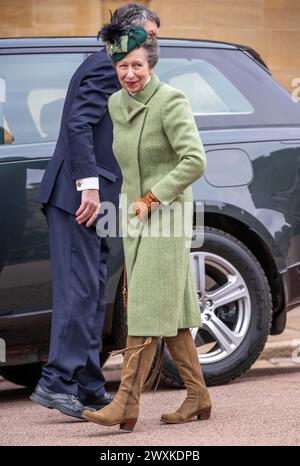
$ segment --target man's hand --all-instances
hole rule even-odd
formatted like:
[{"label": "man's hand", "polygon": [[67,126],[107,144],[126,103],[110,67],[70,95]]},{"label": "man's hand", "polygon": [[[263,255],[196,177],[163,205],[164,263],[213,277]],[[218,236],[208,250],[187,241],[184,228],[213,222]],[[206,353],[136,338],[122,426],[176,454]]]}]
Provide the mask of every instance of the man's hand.
[{"label": "man's hand", "polygon": [[87,222],[85,227],[90,227],[95,220],[100,210],[100,204],[99,191],[96,189],[88,189],[82,191],[81,204],[79,208],[76,212],[76,221],[80,224]]}]

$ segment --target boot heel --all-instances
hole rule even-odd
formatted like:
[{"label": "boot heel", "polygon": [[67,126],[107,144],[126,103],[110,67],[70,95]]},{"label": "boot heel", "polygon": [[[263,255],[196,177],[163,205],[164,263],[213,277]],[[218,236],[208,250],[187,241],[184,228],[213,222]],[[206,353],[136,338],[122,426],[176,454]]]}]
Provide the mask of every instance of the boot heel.
[{"label": "boot heel", "polygon": [[137,421],[136,419],[128,421],[127,421],[120,424],[120,429],[125,431],[132,432],[134,428]]},{"label": "boot heel", "polygon": [[205,409],[199,412],[197,415],[198,420],[208,420],[210,418],[211,412],[211,408],[206,408],[208,409]]}]

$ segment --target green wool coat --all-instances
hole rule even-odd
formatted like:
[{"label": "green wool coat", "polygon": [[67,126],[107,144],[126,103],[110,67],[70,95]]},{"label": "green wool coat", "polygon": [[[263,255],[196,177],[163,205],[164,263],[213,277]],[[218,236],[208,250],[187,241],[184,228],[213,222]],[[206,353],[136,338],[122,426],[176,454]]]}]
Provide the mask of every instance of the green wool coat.
[{"label": "green wool coat", "polygon": [[[205,154],[189,103],[183,93],[160,81],[154,74],[141,92],[133,96],[123,89],[112,95],[109,100],[109,110],[113,125],[113,150],[122,172],[123,181],[120,199],[120,210],[122,222],[125,259],[127,271],[128,299],[128,335],[133,336],[175,336],[179,328],[198,327],[202,323],[190,260],[193,214],[193,197],[191,184],[203,175],[206,165]],[[135,216],[131,204],[151,190],[160,201],[161,205],[151,213],[147,222],[143,223]],[[166,220],[170,231],[163,229]],[[181,210],[184,204],[185,208],[183,214]]]}]

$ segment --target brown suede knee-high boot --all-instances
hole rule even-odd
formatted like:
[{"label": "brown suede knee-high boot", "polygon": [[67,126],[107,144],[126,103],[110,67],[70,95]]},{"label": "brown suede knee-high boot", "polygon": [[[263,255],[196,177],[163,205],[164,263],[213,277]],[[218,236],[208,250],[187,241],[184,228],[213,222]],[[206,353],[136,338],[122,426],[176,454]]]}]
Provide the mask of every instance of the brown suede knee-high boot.
[{"label": "brown suede knee-high boot", "polygon": [[[157,344],[157,337],[140,337],[128,336],[124,356],[123,365],[121,373],[121,382],[117,393],[112,402],[105,407],[97,411],[83,410],[83,418],[101,425],[110,426],[120,424],[120,428],[127,431],[132,431],[137,421],[139,412],[139,401],[142,388],[152,364],[155,355]],[[118,353],[123,351],[119,351],[115,353]]]},{"label": "brown suede knee-high boot", "polygon": [[198,357],[196,347],[189,329],[180,329],[176,337],[164,337],[169,350],[175,362],[181,377],[183,380],[187,390],[187,396],[183,403],[175,413],[165,414],[161,415],[161,421],[168,423],[184,423],[191,420],[196,416],[200,419],[209,419],[212,405],[210,396],[205,383]]}]

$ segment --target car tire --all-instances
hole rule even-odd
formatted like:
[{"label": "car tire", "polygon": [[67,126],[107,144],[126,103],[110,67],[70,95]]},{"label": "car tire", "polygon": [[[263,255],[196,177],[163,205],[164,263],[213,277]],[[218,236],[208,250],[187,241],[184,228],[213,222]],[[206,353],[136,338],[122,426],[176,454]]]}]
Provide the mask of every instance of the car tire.
[{"label": "car tire", "polygon": [[126,347],[126,342],[128,330],[127,321],[127,312],[123,305],[123,272],[121,278],[119,282],[115,300],[115,304],[114,308],[112,328],[112,334],[114,346],[114,350],[118,350],[122,349]]},{"label": "car tire", "polygon": [[[27,387],[31,389],[35,388],[35,387],[41,377],[43,364],[45,363],[39,362],[36,363],[23,365],[2,367],[0,370],[0,374],[4,379],[17,385],[23,386]],[[99,355],[100,361],[100,365],[103,366],[110,354],[104,351]]]},{"label": "car tire", "polygon": [[[191,250],[191,256],[195,257],[199,252],[204,258],[210,257],[224,265],[224,270],[228,269],[237,272],[232,272],[239,276],[240,283],[244,282],[249,297],[248,306],[248,317],[248,326],[234,351],[228,353],[227,357],[212,357],[200,355],[201,366],[207,385],[211,386],[225,384],[237,378],[252,366],[261,353],[270,332],[272,317],[272,302],[270,290],[267,278],[258,260],[246,246],[233,236],[215,228],[205,227],[204,242],[202,247],[196,250]],[[167,348],[164,354],[164,361],[161,380],[165,386],[176,388],[183,388],[183,383],[175,364]],[[203,325],[202,329],[191,329],[192,333],[196,331],[195,340],[197,348],[212,338],[209,332],[203,329],[205,323],[202,319]],[[232,321],[234,316],[232,309],[239,309],[236,303],[232,308],[226,306],[218,316],[224,318],[232,312]],[[209,267],[205,267],[205,284],[208,282],[207,273],[213,276],[213,259]],[[217,351],[213,349],[212,354],[218,355]],[[234,330],[234,323],[230,325]],[[217,307],[214,312],[219,311]],[[205,331],[207,335],[205,340]]]},{"label": "car tire", "polygon": [[10,382],[19,385],[27,387],[33,389],[36,385],[41,376],[41,373],[43,364],[44,363],[40,362],[29,364],[24,365],[1,367],[0,372],[1,376]]}]

